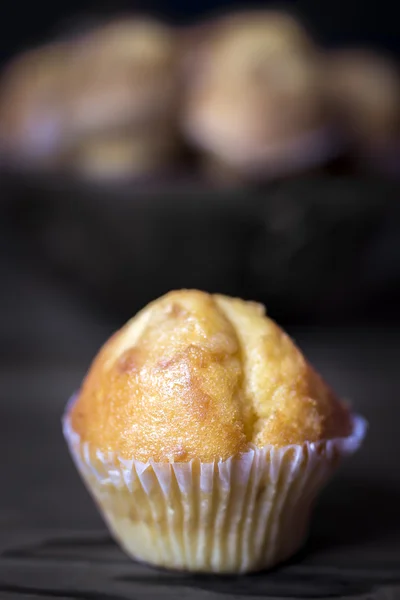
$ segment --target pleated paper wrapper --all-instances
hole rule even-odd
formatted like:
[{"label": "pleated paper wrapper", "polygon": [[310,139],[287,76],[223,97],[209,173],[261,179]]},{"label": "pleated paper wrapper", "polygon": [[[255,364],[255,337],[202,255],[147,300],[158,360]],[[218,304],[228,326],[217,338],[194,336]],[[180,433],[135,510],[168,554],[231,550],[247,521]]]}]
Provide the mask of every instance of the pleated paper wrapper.
[{"label": "pleated paper wrapper", "polygon": [[195,460],[185,463],[142,462],[120,458],[114,453],[104,453],[86,443],[72,430],[67,412],[63,420],[64,434],[74,461],[86,485],[99,507],[102,514],[114,537],[131,557],[161,567],[199,572],[240,573],[269,568],[286,559],[300,548],[306,537],[313,503],[318,493],[332,475],[342,458],[358,450],[366,433],[367,423],[361,416],[353,417],[353,430],[350,437],[283,447],[267,446],[261,449],[252,446],[247,452],[224,461],[205,463]]}]

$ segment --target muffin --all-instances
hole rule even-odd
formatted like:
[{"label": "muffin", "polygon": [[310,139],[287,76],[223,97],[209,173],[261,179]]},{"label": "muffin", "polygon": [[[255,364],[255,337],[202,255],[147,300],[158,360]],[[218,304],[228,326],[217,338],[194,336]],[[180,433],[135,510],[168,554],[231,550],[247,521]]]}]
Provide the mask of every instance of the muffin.
[{"label": "muffin", "polygon": [[265,314],[264,307],[256,303],[192,290],[173,291],[147,306],[108,341],[95,359],[78,394],[69,404],[63,420],[64,434],[75,462],[114,536],[131,557],[168,568],[207,572],[240,573],[271,567],[294,553],[304,541],[314,499],[337,466],[341,457],[355,451],[361,443],[367,425],[361,418],[352,416],[309,364],[288,336]]},{"label": "muffin", "polygon": [[158,135],[157,131],[146,133],[143,138],[138,136],[136,132],[117,132],[113,134],[109,133],[94,135],[76,144],[74,148],[72,167],[74,172],[80,176],[91,179],[119,179],[129,177],[138,179],[156,174],[159,175],[174,168],[176,155],[178,151],[177,142],[174,138],[174,133],[169,127],[164,135]]},{"label": "muffin", "polygon": [[398,67],[392,59],[371,50],[357,49],[341,49],[327,54],[326,88],[330,105],[338,127],[342,132],[342,136],[346,141],[348,151],[358,164],[375,168],[376,170],[400,175],[400,75]]},{"label": "muffin", "polygon": [[7,65],[0,81],[0,140],[2,160],[8,165],[34,169],[52,167],[58,164],[62,159],[66,128],[64,109],[65,85],[64,75],[69,54],[67,44],[50,44],[49,45],[28,51],[18,56]]},{"label": "muffin", "polygon": [[333,139],[330,134],[325,112],[320,53],[300,23],[288,14],[274,11],[256,11],[240,13],[223,18],[194,34],[188,56],[185,100],[183,112],[183,129],[188,140],[209,158],[206,162],[216,174],[221,166],[221,173],[231,173],[235,180],[268,179],[319,165],[328,158],[333,150]]},{"label": "muffin", "polygon": [[75,49],[75,59],[71,67],[70,88],[68,106],[71,140],[71,150],[70,163],[73,170],[103,175],[127,172],[140,175],[145,172],[162,168],[174,160],[178,148],[176,119],[178,104],[179,73],[178,64],[178,42],[174,31],[165,25],[148,19],[130,19],[112,22],[84,36]]}]

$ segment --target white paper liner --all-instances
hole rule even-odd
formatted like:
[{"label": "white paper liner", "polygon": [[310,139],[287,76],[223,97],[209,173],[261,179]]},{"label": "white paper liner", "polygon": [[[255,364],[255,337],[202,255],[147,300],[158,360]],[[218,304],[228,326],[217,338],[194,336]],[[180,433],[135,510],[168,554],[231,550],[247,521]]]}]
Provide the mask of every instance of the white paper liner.
[{"label": "white paper liner", "polygon": [[346,438],[282,447],[267,446],[261,449],[252,446],[247,452],[227,460],[204,463],[195,460],[185,463],[170,463],[144,462],[123,459],[112,453],[103,453],[83,442],[72,429],[67,412],[63,420],[63,431],[74,461],[88,488],[98,504],[111,531],[131,557],[164,567],[206,572],[241,573],[270,567],[287,558],[299,549],[307,533],[310,514],[314,499],[332,474],[341,458],[355,452],[360,446],[366,434],[367,423],[361,416],[353,416],[353,433]]}]

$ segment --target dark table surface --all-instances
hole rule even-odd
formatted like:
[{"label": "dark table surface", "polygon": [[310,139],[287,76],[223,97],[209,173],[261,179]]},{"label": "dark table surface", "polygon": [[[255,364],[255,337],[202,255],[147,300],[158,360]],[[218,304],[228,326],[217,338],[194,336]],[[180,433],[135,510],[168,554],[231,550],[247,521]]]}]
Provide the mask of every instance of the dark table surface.
[{"label": "dark table surface", "polygon": [[[3,362],[0,374],[0,598],[133,599],[158,598],[192,598],[214,600],[232,597],[301,598],[378,598],[384,600],[400,598],[400,401],[400,330],[396,328],[348,328],[295,330],[291,332],[311,359],[342,396],[351,399],[355,408],[369,419],[370,429],[364,448],[346,463],[323,494],[317,507],[309,540],[305,548],[288,563],[271,572],[239,577],[194,576],[160,571],[130,561],[110,538],[71,462],[61,435],[60,416],[68,396],[79,384],[90,358],[103,334],[80,313],[53,299],[52,332],[42,338],[42,345],[27,359]],[[31,338],[36,325],[30,323]]]}]

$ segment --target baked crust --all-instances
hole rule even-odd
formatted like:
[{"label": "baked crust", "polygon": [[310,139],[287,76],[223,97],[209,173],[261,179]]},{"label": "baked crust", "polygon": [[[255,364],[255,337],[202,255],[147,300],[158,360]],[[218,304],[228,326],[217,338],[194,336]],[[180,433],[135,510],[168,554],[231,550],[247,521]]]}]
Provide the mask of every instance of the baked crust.
[{"label": "baked crust", "polygon": [[309,364],[290,338],[268,317],[260,304],[194,290],[174,291],[151,303],[108,340],[93,362],[70,414],[72,428],[89,444],[102,451],[114,451],[122,457],[145,461],[188,461],[198,459],[204,462],[227,458],[246,450],[250,443],[260,447],[270,444],[281,446],[345,436],[351,432],[350,414]]}]

